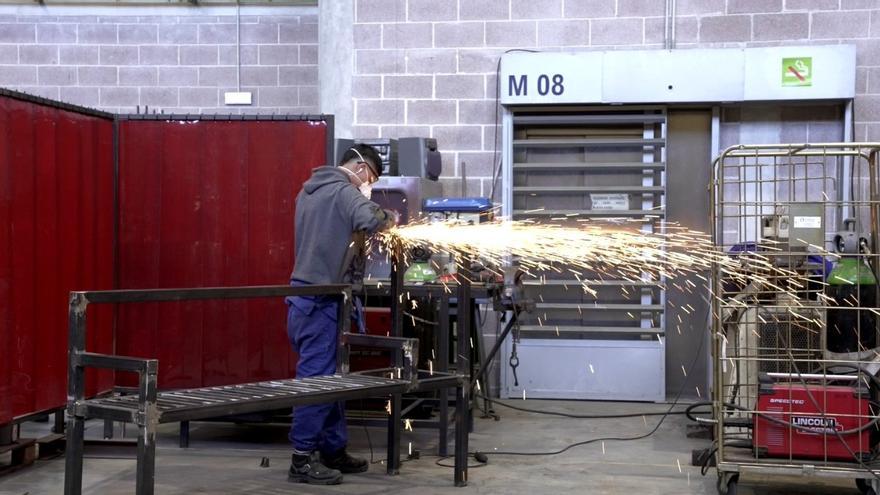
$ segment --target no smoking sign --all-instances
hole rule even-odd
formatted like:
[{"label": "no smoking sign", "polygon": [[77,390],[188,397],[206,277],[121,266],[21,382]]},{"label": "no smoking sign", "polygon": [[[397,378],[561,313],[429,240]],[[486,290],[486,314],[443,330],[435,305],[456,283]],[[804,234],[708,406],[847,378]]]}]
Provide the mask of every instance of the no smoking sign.
[{"label": "no smoking sign", "polygon": [[812,57],[798,57],[796,58],[783,58],[782,63],[782,86],[786,87],[811,86],[813,73],[812,64]]}]

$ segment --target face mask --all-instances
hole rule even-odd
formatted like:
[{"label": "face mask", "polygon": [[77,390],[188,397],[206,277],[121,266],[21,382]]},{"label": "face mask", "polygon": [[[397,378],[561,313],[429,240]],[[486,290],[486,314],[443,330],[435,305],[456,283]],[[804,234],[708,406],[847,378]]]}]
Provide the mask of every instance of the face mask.
[{"label": "face mask", "polygon": [[359,187],[360,192],[362,193],[365,198],[369,200],[371,199],[372,185],[365,182],[363,182]]},{"label": "face mask", "polygon": [[372,185],[364,181],[358,177],[355,173],[348,169],[342,166],[342,170],[343,170],[357,179],[360,183],[358,188],[362,195],[367,199],[371,199]]}]

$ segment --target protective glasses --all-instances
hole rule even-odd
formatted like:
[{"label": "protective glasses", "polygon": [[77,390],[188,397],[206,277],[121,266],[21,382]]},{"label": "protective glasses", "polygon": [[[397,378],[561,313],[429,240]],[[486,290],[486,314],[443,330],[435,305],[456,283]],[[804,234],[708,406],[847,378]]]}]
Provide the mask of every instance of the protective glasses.
[{"label": "protective glasses", "polygon": [[354,152],[359,158],[358,164],[364,164],[368,170],[369,176],[368,183],[372,184],[378,181],[378,175],[375,173],[374,168],[362,155],[358,150],[354,148],[350,148],[349,150]]}]

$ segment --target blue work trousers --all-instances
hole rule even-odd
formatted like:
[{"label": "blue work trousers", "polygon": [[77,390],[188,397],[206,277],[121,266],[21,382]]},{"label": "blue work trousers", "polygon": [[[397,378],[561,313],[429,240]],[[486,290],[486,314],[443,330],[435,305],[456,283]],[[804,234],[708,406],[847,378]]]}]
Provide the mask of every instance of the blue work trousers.
[{"label": "blue work trousers", "polygon": [[[300,354],[295,375],[299,378],[334,374],[336,370],[338,308],[341,301],[339,297],[323,296],[313,297],[290,297],[286,299],[288,306],[287,330],[289,339],[295,351]],[[289,437],[294,449],[303,452],[319,451],[324,454],[333,454],[347,446],[347,434],[344,407],[344,402],[329,403],[295,407]]]}]

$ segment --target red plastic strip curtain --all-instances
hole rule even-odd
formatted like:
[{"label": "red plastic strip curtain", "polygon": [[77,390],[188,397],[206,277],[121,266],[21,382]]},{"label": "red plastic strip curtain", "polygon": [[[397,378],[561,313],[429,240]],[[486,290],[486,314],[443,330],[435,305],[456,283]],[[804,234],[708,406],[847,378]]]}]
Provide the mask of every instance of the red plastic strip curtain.
[{"label": "red plastic strip curtain", "polygon": [[[15,417],[63,407],[66,403],[67,359],[67,304],[69,291],[110,289],[113,285],[113,122],[109,119],[18,99],[0,95],[0,267],[0,424],[7,423]],[[112,352],[112,308],[96,308],[89,311],[88,349],[95,352]],[[109,389],[113,382],[112,374],[104,371],[88,374],[88,393]]]},{"label": "red plastic strip curtain", "polygon": [[[119,128],[120,171],[119,184],[119,288],[159,288],[287,284],[293,261],[293,221],[295,196],[314,168],[325,163],[327,127],[324,121],[122,121]],[[286,306],[280,298],[268,300],[155,303],[121,306],[116,331],[117,354],[158,358],[161,388],[200,387],[294,376],[296,358],[286,338]],[[132,386],[134,377],[118,375],[117,383]]]}]

